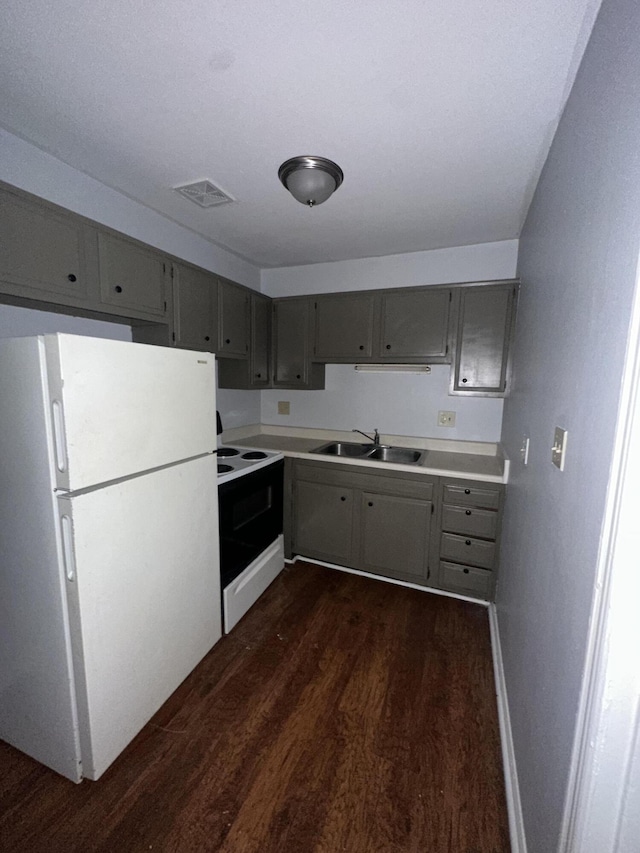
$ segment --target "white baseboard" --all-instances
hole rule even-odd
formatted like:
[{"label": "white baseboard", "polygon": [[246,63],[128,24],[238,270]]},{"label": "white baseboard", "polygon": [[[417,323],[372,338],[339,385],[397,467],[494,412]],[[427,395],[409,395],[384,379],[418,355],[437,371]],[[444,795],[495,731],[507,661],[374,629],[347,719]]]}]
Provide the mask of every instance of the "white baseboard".
[{"label": "white baseboard", "polygon": [[494,673],[496,688],[502,753],[511,845],[511,853],[526,853],[526,842],[519,788],[506,685],[495,603],[488,605]]}]

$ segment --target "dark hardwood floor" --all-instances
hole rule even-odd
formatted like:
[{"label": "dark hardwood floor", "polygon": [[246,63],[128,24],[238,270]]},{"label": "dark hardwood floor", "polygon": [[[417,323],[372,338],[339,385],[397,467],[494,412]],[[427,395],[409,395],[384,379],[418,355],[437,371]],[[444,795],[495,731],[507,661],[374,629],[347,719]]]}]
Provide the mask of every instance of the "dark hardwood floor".
[{"label": "dark hardwood floor", "polygon": [[98,782],[71,783],[0,742],[0,848],[1,852],[150,851],[259,853],[506,853],[509,843],[487,613],[483,607],[298,562],[287,568],[229,637],[219,643]]}]

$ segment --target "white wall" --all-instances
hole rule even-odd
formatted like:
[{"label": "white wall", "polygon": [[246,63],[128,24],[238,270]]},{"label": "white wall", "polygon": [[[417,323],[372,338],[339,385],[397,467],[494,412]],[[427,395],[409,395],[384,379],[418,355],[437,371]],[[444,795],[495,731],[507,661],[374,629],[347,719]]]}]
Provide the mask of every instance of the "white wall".
[{"label": "white wall", "polygon": [[260,269],[245,260],[213,244],[202,237],[79,171],[6,131],[0,129],[0,179],[104,225],[113,228],[159,249],[257,290],[260,290]]},{"label": "white wall", "polygon": [[513,278],[515,274],[518,246],[517,239],[499,242],[379,257],[374,257],[312,265],[262,270],[262,291],[271,297],[348,290],[376,289],[396,287],[443,284]]},{"label": "white wall", "polygon": [[81,318],[60,314],[40,311],[6,305],[0,305],[0,338],[21,337],[26,336],[59,333],[67,333],[119,340],[131,341],[131,328],[126,325]]},{"label": "white wall", "polygon": [[[500,581],[497,594],[499,627],[529,853],[556,852],[567,785],[614,439],[640,240],[640,8],[636,0],[604,0],[600,13],[537,188],[520,240],[519,271],[522,280],[516,337],[514,389],[505,404],[503,440],[514,461],[524,433],[531,437],[530,466],[512,465],[505,516]],[[568,454],[563,474],[550,463],[550,450],[555,425],[569,430]]]},{"label": "white wall", "polygon": [[[448,395],[449,371],[448,366],[434,365],[431,376],[366,374],[356,374],[350,365],[328,365],[326,369],[326,391],[262,391],[262,423],[301,427],[314,426],[330,429],[371,429],[378,426],[383,433],[434,438],[495,442],[500,439],[503,405],[502,399],[456,397]],[[515,278],[518,240],[502,242],[364,259],[262,271],[262,290],[272,297],[337,291],[440,284],[469,281]],[[436,421],[438,410],[456,411],[456,428],[438,428]],[[291,416],[279,416],[276,409],[278,400],[290,400]]]},{"label": "white wall", "polygon": [[[383,434],[475,441],[495,442],[500,441],[503,401],[486,398],[468,398],[448,396],[449,365],[433,365],[430,375],[356,373],[352,365],[326,365],[326,389],[322,391],[294,391],[274,390],[262,392],[262,423],[341,430],[359,429],[372,432],[375,427]],[[456,426],[452,428],[437,427],[438,410],[456,411]],[[277,403],[281,400],[290,400],[290,416],[277,415]]]}]

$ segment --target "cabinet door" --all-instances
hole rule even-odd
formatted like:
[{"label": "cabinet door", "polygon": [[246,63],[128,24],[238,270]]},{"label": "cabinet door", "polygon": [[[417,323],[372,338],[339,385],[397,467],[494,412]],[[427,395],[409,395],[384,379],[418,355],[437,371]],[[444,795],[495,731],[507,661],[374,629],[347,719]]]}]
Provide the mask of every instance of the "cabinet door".
[{"label": "cabinet door", "polygon": [[436,362],[444,362],[449,360],[448,335],[451,295],[449,290],[429,288],[386,292],[382,295],[381,335],[379,342],[379,356],[388,361],[428,360]]},{"label": "cabinet door", "polygon": [[472,393],[479,396],[501,396],[505,393],[508,377],[509,352],[515,309],[516,287],[510,284],[462,288],[459,293],[459,304],[456,343],[455,365],[452,374],[451,393]]},{"label": "cabinet door", "polygon": [[117,236],[102,232],[98,236],[100,289],[103,307],[110,307],[114,313],[124,316],[132,316],[154,319],[165,318],[167,313],[167,286],[169,267],[165,258],[162,254],[151,249]]},{"label": "cabinet door", "polygon": [[318,296],[315,301],[315,356],[322,361],[350,361],[372,357],[373,348],[374,296],[370,294],[357,294]]},{"label": "cabinet door", "polygon": [[353,566],[352,543],[354,491],[341,486],[297,480],[294,505],[295,522],[293,540],[294,551],[304,556],[313,557],[346,566]]},{"label": "cabinet door", "polygon": [[272,318],[273,386],[296,389],[313,389],[324,388],[324,365],[311,363],[313,303],[308,297],[295,297],[274,300],[272,304]]},{"label": "cabinet door", "polygon": [[363,570],[423,582],[429,578],[429,547],[431,531],[432,502],[404,497],[367,492],[362,492],[361,497],[361,536],[359,568]]},{"label": "cabinet door", "polygon": [[249,349],[249,292],[241,287],[225,280],[219,280],[218,287],[218,355],[226,357],[246,357]]},{"label": "cabinet door", "polygon": [[95,237],[95,231],[81,221],[45,206],[2,191],[0,195],[0,279],[3,293],[67,304],[83,303],[88,298],[90,289],[87,271],[86,250]]},{"label": "cabinet door", "polygon": [[205,351],[213,351],[215,346],[217,278],[208,272],[174,263],[175,344],[179,347]]},{"label": "cabinet door", "polygon": [[250,370],[249,387],[254,388],[268,387],[270,383],[270,336],[271,300],[267,297],[251,294],[251,335],[250,358]]}]

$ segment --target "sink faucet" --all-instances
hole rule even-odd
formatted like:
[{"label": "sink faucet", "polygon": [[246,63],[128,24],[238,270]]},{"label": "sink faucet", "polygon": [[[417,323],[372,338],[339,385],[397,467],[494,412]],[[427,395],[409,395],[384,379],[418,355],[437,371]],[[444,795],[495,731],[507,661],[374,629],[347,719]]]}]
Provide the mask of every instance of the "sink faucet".
[{"label": "sink faucet", "polygon": [[352,431],[360,434],[372,441],[375,446],[380,446],[380,438],[379,433],[377,427],[374,431],[374,435],[373,437],[364,432],[360,431],[361,430],[353,429]]}]

